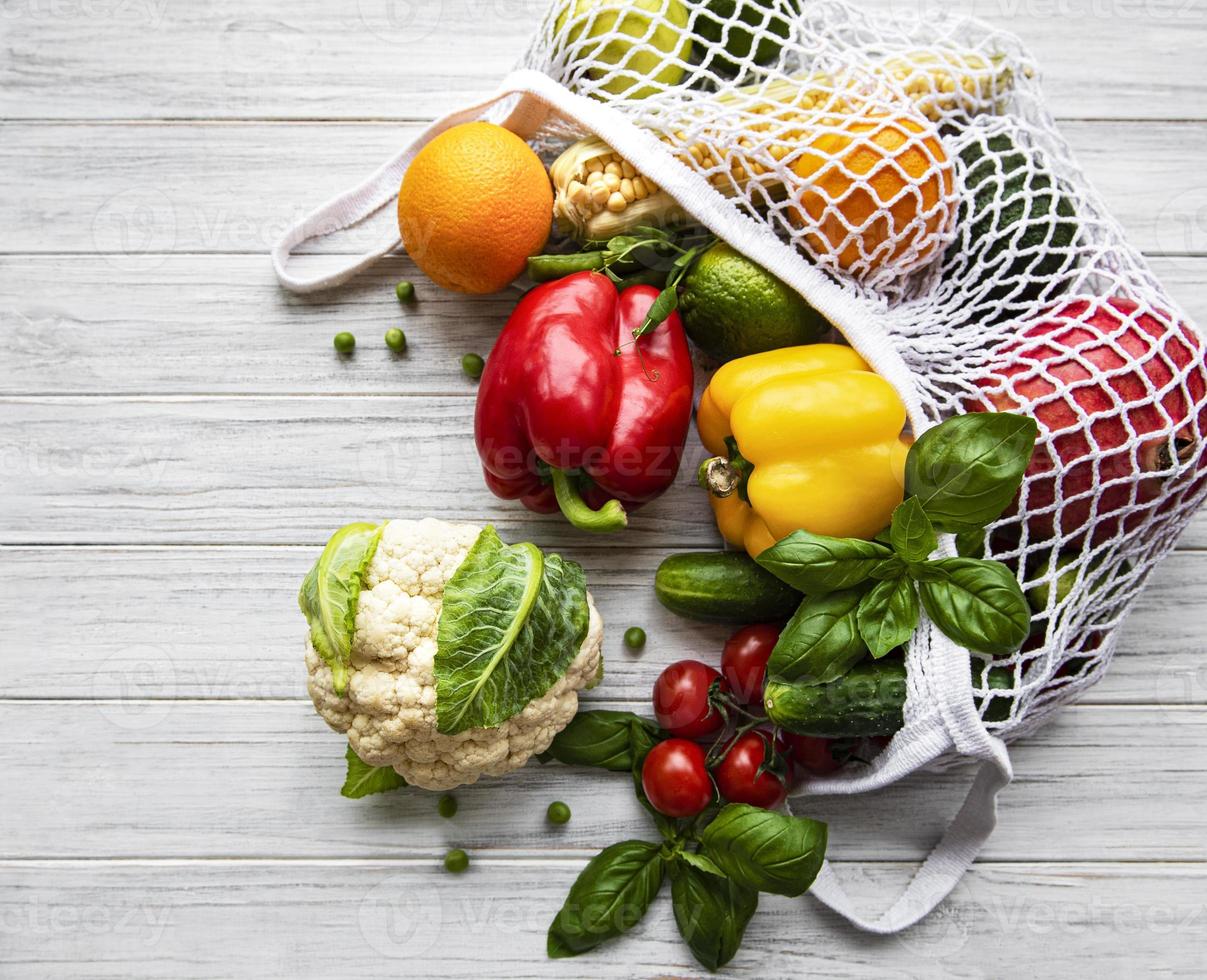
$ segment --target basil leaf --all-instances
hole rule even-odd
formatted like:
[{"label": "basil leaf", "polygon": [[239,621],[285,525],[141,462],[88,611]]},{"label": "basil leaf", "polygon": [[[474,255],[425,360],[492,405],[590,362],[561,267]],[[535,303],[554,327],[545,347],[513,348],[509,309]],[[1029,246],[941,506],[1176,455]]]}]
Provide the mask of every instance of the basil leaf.
[{"label": "basil leaf", "polygon": [[877,543],[856,538],[839,538],[813,534],[804,530],[796,530],[764,551],[755,559],[758,563],[798,591],[812,596],[852,587],[866,580],[878,564],[893,555],[889,549]]},{"label": "basil leaf", "polygon": [[580,565],[542,552],[530,543],[508,546],[501,541],[492,526],[486,526],[446,586],[438,625],[435,661],[437,729],[448,736],[475,727],[496,727],[550,689],[577,655],[588,628],[585,575]]},{"label": "basil leaf", "polygon": [[710,875],[724,877],[724,873],[704,852],[682,851],[677,856],[696,869]]},{"label": "basil leaf", "polygon": [[906,573],[907,567],[905,562],[896,554],[875,565],[870,574],[871,579],[879,581],[897,578]]},{"label": "basil leaf", "polygon": [[782,632],[769,659],[767,673],[780,679],[811,684],[823,684],[837,679],[868,654],[868,649],[859,632],[856,615],[861,596],[858,590],[844,590],[817,597],[806,597]]},{"label": "basil leaf", "polygon": [[725,873],[738,884],[761,891],[793,897],[803,894],[812,884],[822,865],[827,843],[827,825],[821,822],[762,809],[745,804],[729,804],[704,830],[700,840],[708,854]]},{"label": "basil leaf", "polygon": [[715,971],[729,962],[740,948],[745,929],[758,907],[758,892],[728,879],[700,871],[689,865],[675,865],[670,868],[674,916],[680,932],[696,960],[708,970]]},{"label": "basil leaf", "polygon": [[351,523],[335,532],[305,578],[298,595],[299,605],[309,624],[311,644],[331,670],[334,692],[341,696],[346,692],[357,608],[365,571],[376,550],[384,524]]},{"label": "basil leaf", "polygon": [[[617,772],[629,772],[636,762],[635,741],[643,756],[662,735],[654,723],[628,711],[600,710],[579,711],[564,729],[555,736],[546,753],[547,757],[567,765],[590,766]],[[647,746],[643,740],[637,741],[639,734],[645,732],[651,740]]]},{"label": "basil leaf", "polygon": [[920,608],[915,585],[907,576],[880,582],[861,598],[857,611],[857,623],[860,634],[873,657],[878,659],[909,640],[917,626],[920,616]]},{"label": "basil leaf", "polygon": [[346,750],[347,773],[341,792],[342,796],[352,799],[362,798],[369,795],[391,791],[407,786],[406,780],[391,767],[377,767],[371,766],[360,759],[349,744]]},{"label": "basil leaf", "polygon": [[1030,631],[1030,610],[1014,573],[1000,562],[965,558],[952,558],[924,563],[929,577],[918,582],[922,604],[937,627],[951,639],[971,650],[991,654],[1012,652],[1020,647]]},{"label": "basil leaf", "polygon": [[906,498],[894,511],[890,531],[893,549],[899,557],[908,562],[925,561],[938,546],[938,539],[934,528],[917,497]]},{"label": "basil leaf", "polygon": [[551,959],[584,954],[606,940],[621,935],[639,922],[662,885],[664,874],[664,863],[660,845],[640,840],[628,840],[608,846],[589,862],[571,887],[565,902],[550,926],[547,941],[547,953]]},{"label": "basil leaf", "polygon": [[985,533],[983,527],[978,529],[959,532],[956,536],[956,548],[959,556],[973,558],[983,558],[985,554]]},{"label": "basil leaf", "polygon": [[1010,413],[972,413],[950,419],[927,431],[909,450],[905,468],[906,495],[916,497],[938,531],[957,532],[982,528],[997,519],[1014,499],[1033,451],[1038,429],[1033,419]]}]

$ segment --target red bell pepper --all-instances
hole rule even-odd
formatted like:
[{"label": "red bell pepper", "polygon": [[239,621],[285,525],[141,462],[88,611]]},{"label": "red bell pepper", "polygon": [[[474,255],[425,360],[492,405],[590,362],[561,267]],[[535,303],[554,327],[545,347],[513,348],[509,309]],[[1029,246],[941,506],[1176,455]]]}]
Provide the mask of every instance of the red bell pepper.
[{"label": "red bell pepper", "polygon": [[520,500],[530,510],[548,514],[560,508],[572,525],[589,531],[614,531],[628,524],[626,511],[649,501],[668,489],[677,472],[690,419],[693,394],[693,369],[685,335],[677,313],[638,340],[632,338],[659,292],[651,286],[633,286],[620,293],[610,279],[596,272],[582,272],[535,287],[522,298],[499,336],[481,378],[475,414],[475,438],[488,486],[499,498]]}]

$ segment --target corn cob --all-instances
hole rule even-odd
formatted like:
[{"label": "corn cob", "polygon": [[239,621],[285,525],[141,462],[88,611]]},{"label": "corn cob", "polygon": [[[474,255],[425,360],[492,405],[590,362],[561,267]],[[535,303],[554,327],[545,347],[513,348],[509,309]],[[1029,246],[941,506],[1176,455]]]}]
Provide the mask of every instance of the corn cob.
[{"label": "corn cob", "polygon": [[[728,106],[760,117],[740,138],[719,137],[709,142],[690,139],[682,129],[661,136],[678,158],[703,174],[720,193],[732,197],[757,181],[768,198],[781,199],[786,193],[770,169],[793,151],[792,143],[803,135],[796,124],[833,125],[856,104],[866,104],[865,82],[852,77],[838,79],[825,73],[806,73],[777,81],[747,86],[711,99],[709,113]],[[604,240],[642,225],[662,226],[687,220],[682,206],[597,137],[587,137],[565,150],[549,168],[555,191],[554,214],[562,230],[582,240]],[[1001,111],[1013,83],[1013,75],[999,57],[986,58],[974,52],[920,50],[886,59],[873,69],[901,85],[921,114],[934,123],[957,108],[973,116]],[[732,144],[734,148],[718,161],[716,146]],[[826,117],[817,119],[818,109],[825,109]]]},{"label": "corn cob", "polygon": [[555,187],[554,214],[563,230],[583,240],[603,240],[643,224],[660,225],[684,221],[687,215],[674,199],[649,178],[641,175],[606,143],[597,137],[589,137],[578,142],[560,155],[549,169]]},{"label": "corn cob", "polygon": [[960,111],[968,116],[1000,114],[1004,110],[1013,88],[1014,74],[1003,55],[984,56],[976,52],[940,49],[914,51],[884,60],[876,69],[898,84],[913,103],[932,122],[941,122],[947,116]]}]

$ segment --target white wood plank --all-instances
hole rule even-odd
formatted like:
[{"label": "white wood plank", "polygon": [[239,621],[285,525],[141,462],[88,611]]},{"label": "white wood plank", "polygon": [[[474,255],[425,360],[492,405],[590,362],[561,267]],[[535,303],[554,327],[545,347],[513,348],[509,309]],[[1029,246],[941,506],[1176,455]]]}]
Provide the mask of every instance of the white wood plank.
[{"label": "white wood plank", "polygon": [[[93,548],[7,548],[0,552],[0,622],[6,623],[6,642],[0,646],[0,698],[253,699],[306,699],[300,644],[305,626],[294,600],[300,581],[317,554],[318,547],[227,547]],[[1108,676],[1084,696],[1084,703],[1184,705],[1207,704],[1207,675],[1199,632],[1187,625],[1207,621],[1207,552],[1179,551],[1161,565],[1125,627]],[[652,587],[654,570],[667,551],[630,547],[619,561],[615,548],[575,547],[570,554],[583,564],[606,624],[607,681],[599,693],[606,698],[644,701],[660,667],[685,656],[716,664],[729,627],[694,623],[671,614],[656,601]],[[645,627],[650,640],[640,656],[622,646],[622,633],[630,624]],[[33,615],[30,611],[53,605],[53,615]]]},{"label": "white wood plank", "polygon": [[[506,538],[533,540],[544,548],[603,544],[609,547],[657,546],[669,549],[720,546],[710,508],[694,477],[705,449],[690,438],[676,482],[665,495],[634,514],[626,533],[602,538],[572,529],[559,515],[533,515],[516,502],[499,501],[484,486],[472,434],[471,384],[462,378],[466,395],[398,397],[181,397],[113,398],[0,396],[0,544],[121,544],[204,543],[319,544],[347,521],[368,517],[440,516],[446,520],[495,523]],[[1207,539],[1207,518],[1199,517],[1184,543],[1201,548]]]},{"label": "white wood plank", "polygon": [[[459,366],[462,353],[488,350],[519,295],[518,289],[486,297],[465,297],[427,284],[414,303],[400,304],[393,291],[399,279],[427,282],[406,257],[392,257],[342,290],[316,298],[291,296],[278,288],[269,263],[261,256],[169,255],[151,271],[119,269],[103,256],[0,256],[0,346],[14,355],[0,359],[0,393],[181,393],[364,394],[473,393]],[[384,347],[383,334],[391,326],[402,326],[408,338],[408,353],[399,357]],[[352,358],[342,357],[332,349],[332,336],[343,329],[353,332],[359,344]],[[1207,259],[1200,261],[1203,281],[1207,281]]]},{"label": "white wood plank", "polygon": [[[19,118],[289,117],[294,118],[428,117],[462,107],[493,91],[520,55],[546,6],[545,0],[459,0],[398,6],[390,0],[359,0],[350,6],[312,0],[258,4],[253,12],[234,0],[181,5],[155,0],[69,4],[25,3],[5,11],[6,57],[0,61],[0,115]],[[860,6],[913,21],[953,13],[980,15],[996,28],[1017,33],[1041,63],[1051,104],[1058,115],[1097,118],[1202,118],[1207,75],[1200,57],[1206,25],[1200,7],[1185,0],[1147,0],[1143,3],[986,3],[967,0],[939,4],[918,0],[863,0]]]},{"label": "white wood plank", "polygon": [[[465,397],[422,396],[411,398],[308,398],[0,399],[0,543],[249,542],[321,542],[355,515],[438,516],[454,521],[495,522],[504,536],[527,537],[544,546],[602,540],[574,530],[558,515],[533,516],[518,503],[498,501],[484,486],[472,434],[471,402]],[[610,536],[608,544],[674,546],[719,543],[704,493],[695,484],[693,474],[705,451],[696,443],[671,492],[635,514],[623,539]]]},{"label": "white wood plank", "polygon": [[[107,258],[94,256],[0,256],[0,346],[14,355],[0,359],[0,394],[293,394],[355,394],[474,393],[460,371],[460,356],[467,351],[488,351],[519,294],[511,291],[488,297],[465,297],[427,285],[416,303],[399,306],[392,288],[399,279],[422,280],[414,265],[402,256],[389,259],[342,290],[311,298],[290,296],[277,288],[269,264],[259,255],[168,255],[151,271],[116,269]],[[1151,265],[1192,319],[1207,325],[1207,257],[1156,257]],[[398,324],[407,332],[410,353],[401,359],[387,350],[382,339],[385,329]],[[359,341],[352,360],[335,355],[330,340],[337,330],[351,330]]]},{"label": "white wood plank", "polygon": [[[325,200],[362,179],[418,132],[416,124],[305,124],[104,125],[6,123],[0,126],[0,227],[4,228],[3,252],[109,253],[116,268],[147,272],[156,269],[168,252],[227,252],[264,254],[288,225]],[[1069,122],[1062,127],[1090,177],[1140,249],[1169,253],[1207,253],[1207,232],[1197,217],[1207,200],[1193,177],[1207,153],[1207,123]],[[378,222],[369,222],[323,245],[325,251],[361,252],[394,235],[392,215],[387,208]]]},{"label": "white wood plank", "polygon": [[[0,819],[0,858],[101,857],[353,857],[434,854],[455,843],[483,851],[510,853],[526,849],[585,849],[652,830],[623,775],[534,764],[521,773],[457,790],[461,808],[452,823],[436,815],[436,795],[413,789],[362,801],[348,801],[338,794],[344,773],[344,744],[306,703],[144,701],[91,703],[5,701],[0,721],[6,779],[21,792],[8,794]],[[1207,711],[1200,707],[1138,708],[1078,705],[1067,708],[1053,724],[1011,750],[1017,779],[1001,796],[999,825],[983,854],[987,860],[1207,860],[1200,816],[1207,803],[1207,784],[1191,775],[1207,767]],[[972,774],[967,769],[941,774],[919,774],[874,795],[803,799],[795,809],[829,822],[834,857],[861,860],[919,859],[932,847],[963,801]],[[554,799],[565,799],[577,816],[554,833],[544,821],[545,807]],[[66,777],[65,765],[74,773],[94,774],[83,797],[78,780]],[[643,705],[597,699],[597,703],[646,711]]]},{"label": "white wood plank", "polygon": [[[574,961],[545,959],[545,931],[584,860],[500,860],[480,857],[462,878],[448,877],[431,859],[405,862],[7,863],[0,865],[0,918],[5,924],[0,960],[14,975],[104,978],[198,978],[258,975],[298,977],[465,976],[627,978],[705,975],[677,937],[666,889],[637,928],[619,940]],[[905,977],[1080,976],[1092,962],[1109,977],[1201,977],[1206,871],[1201,866],[1109,864],[1055,866],[1030,863],[977,865],[933,918],[896,938],[858,933],[815,901],[764,896],[737,957],[718,977],[780,978],[822,975],[838,980]],[[881,907],[912,869],[893,865],[837,868],[874,907]]]}]

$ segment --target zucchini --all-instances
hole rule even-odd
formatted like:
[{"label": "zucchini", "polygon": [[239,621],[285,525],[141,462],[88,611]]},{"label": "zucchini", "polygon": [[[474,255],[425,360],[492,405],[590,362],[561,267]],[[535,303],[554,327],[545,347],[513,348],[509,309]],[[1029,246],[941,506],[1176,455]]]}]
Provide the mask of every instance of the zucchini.
[{"label": "zucchini", "polygon": [[[903,659],[892,658],[878,661],[866,661],[857,665],[841,678],[824,685],[813,685],[772,679],[766,684],[764,705],[769,720],[778,727],[797,734],[833,738],[855,738],[892,735],[902,727],[906,690],[906,671]],[[1009,717],[1010,700],[1006,698],[992,698],[984,717],[986,722],[1001,722]],[[1003,667],[989,670],[987,687],[991,690],[1002,690],[1014,687],[1010,671]],[[984,671],[984,661],[974,660],[972,667],[976,678]]]},{"label": "zucchini", "polygon": [[744,552],[730,552],[697,552],[671,555],[662,562],[656,571],[654,588],[658,599],[666,608],[683,617],[706,622],[741,624],[789,619],[802,599],[802,595],[760,566]]}]

